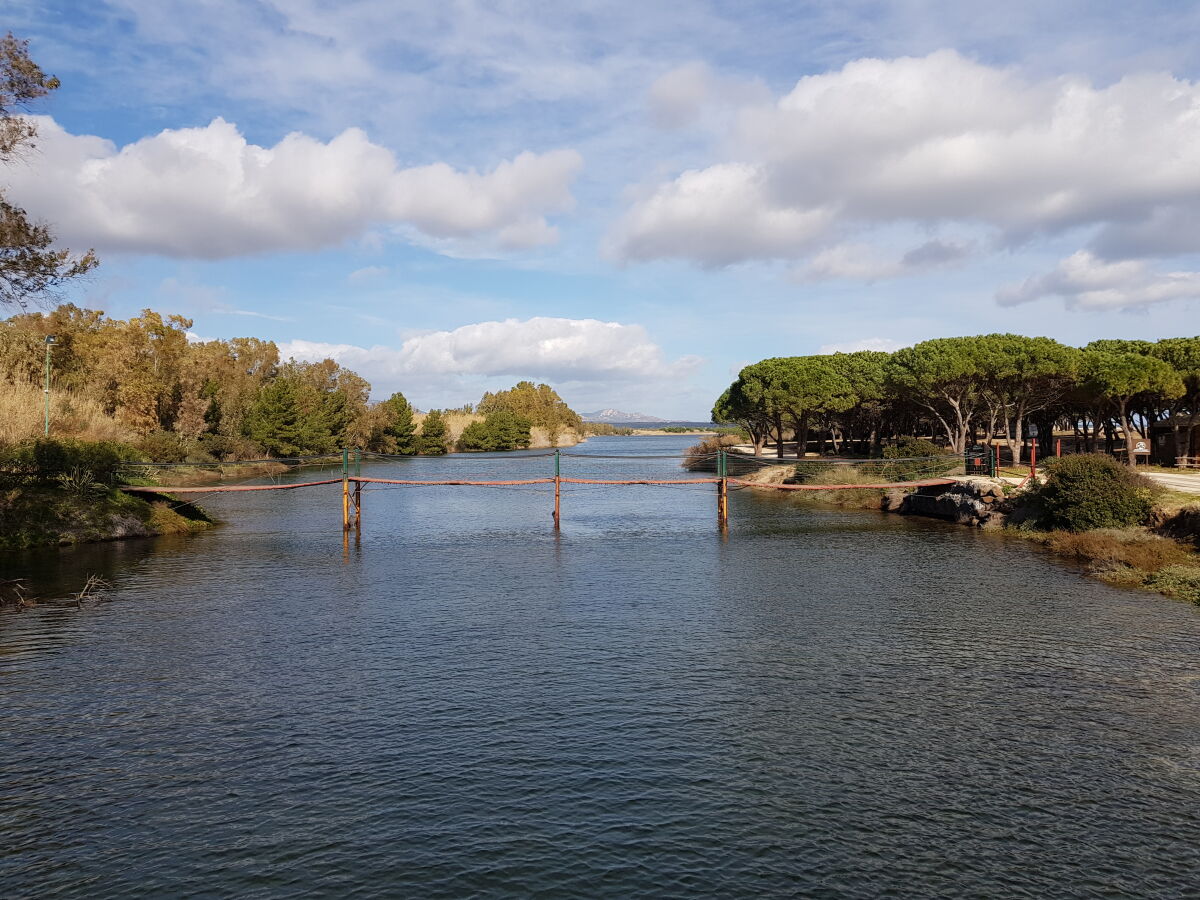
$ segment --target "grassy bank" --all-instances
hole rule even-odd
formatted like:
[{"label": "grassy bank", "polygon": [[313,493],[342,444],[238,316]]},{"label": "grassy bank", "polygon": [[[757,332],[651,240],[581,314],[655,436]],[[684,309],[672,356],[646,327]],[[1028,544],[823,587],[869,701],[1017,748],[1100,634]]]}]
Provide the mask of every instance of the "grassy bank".
[{"label": "grassy bank", "polygon": [[1152,591],[1174,598],[1200,604],[1200,554],[1184,542],[1156,533],[1147,527],[1125,527],[1076,532],[1062,531],[1036,532],[1015,528],[1007,529],[1009,533],[1037,542],[1055,554],[1082,564],[1089,575],[1116,586]]},{"label": "grassy bank", "polygon": [[114,488],[98,492],[79,493],[55,487],[33,486],[12,488],[0,491],[0,550],[17,550],[40,546],[51,546],[198,531],[214,523],[203,511],[192,504],[175,508],[167,498],[155,495],[132,496]]}]

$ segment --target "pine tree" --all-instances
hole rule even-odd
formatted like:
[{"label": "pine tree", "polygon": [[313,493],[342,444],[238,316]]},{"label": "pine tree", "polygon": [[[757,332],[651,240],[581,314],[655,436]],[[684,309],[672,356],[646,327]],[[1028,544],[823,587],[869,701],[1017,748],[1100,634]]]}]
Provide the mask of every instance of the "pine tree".
[{"label": "pine tree", "polygon": [[402,393],[398,392],[393,394],[381,404],[385,418],[383,434],[391,445],[389,452],[404,454],[411,454],[417,452],[417,447],[412,407]]},{"label": "pine tree", "polygon": [[440,410],[432,410],[426,415],[418,442],[418,452],[423,455],[441,455],[447,453],[447,429],[445,419]]},{"label": "pine tree", "polygon": [[245,434],[260,445],[270,455],[295,456],[303,452],[305,440],[303,416],[296,395],[295,386],[286,378],[277,378],[268,383],[261,391],[245,420]]}]

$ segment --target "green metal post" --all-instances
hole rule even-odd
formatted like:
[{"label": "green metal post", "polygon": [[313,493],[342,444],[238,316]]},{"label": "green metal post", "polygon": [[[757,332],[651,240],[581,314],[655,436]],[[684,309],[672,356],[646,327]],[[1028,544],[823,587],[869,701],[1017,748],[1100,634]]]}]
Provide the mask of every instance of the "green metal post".
[{"label": "green metal post", "polygon": [[561,473],[560,463],[561,459],[561,451],[556,449],[554,454],[555,466],[555,478],[560,477]]},{"label": "green metal post", "polygon": [[343,477],[347,477],[349,474],[349,452],[348,448],[343,448],[342,451]]},{"label": "green metal post", "polygon": [[44,392],[44,406],[45,410],[44,419],[44,436],[48,437],[50,432],[50,375],[51,359],[50,352],[52,341],[47,339],[45,345],[45,369]]},{"label": "green metal post", "polygon": [[362,452],[360,448],[355,448],[355,476],[361,476],[361,470]]}]

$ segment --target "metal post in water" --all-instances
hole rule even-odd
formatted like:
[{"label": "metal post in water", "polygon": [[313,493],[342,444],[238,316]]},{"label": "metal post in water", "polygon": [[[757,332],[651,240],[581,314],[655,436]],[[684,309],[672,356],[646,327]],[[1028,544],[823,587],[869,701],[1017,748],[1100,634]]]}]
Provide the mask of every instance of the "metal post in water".
[{"label": "metal post in water", "polygon": [[728,530],[728,478],[726,450],[718,450],[717,467],[719,480],[718,485],[718,521],[719,529],[723,532]]},{"label": "metal post in water", "polygon": [[342,452],[343,464],[343,495],[342,499],[343,521],[343,528],[344,532],[348,532],[350,528],[350,505],[349,480],[349,453],[348,448],[343,448]]},{"label": "metal post in water", "polygon": [[553,515],[554,527],[556,531],[560,529],[560,520],[561,512],[560,508],[561,488],[561,451],[556,448],[554,456],[555,475],[554,480],[555,491],[554,496],[554,511]]}]

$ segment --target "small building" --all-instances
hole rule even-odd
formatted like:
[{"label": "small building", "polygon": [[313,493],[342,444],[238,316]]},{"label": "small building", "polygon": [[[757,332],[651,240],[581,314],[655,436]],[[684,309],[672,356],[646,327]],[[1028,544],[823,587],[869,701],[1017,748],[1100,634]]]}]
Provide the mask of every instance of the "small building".
[{"label": "small building", "polygon": [[[1190,458],[1192,466],[1200,466],[1200,415],[1179,414],[1157,423],[1152,424],[1150,428],[1151,454],[1150,458],[1153,463],[1164,466],[1175,466],[1179,455]],[[1176,447],[1176,430],[1182,433],[1184,441],[1181,453]]]}]

